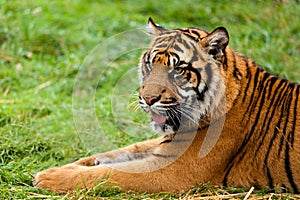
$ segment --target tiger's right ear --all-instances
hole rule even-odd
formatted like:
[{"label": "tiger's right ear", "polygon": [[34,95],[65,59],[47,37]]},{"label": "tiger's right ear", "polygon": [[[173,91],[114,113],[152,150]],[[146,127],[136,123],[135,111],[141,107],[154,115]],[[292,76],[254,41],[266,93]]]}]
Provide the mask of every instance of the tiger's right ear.
[{"label": "tiger's right ear", "polygon": [[152,37],[154,37],[158,35],[164,31],[166,30],[166,29],[162,27],[157,24],[155,24],[151,17],[149,17],[148,22],[147,33]]}]

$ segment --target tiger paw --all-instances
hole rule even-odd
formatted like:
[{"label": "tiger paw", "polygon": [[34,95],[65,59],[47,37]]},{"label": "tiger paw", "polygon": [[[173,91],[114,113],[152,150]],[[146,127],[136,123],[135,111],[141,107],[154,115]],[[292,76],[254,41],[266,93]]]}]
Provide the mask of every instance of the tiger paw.
[{"label": "tiger paw", "polygon": [[87,188],[91,188],[94,186],[109,174],[109,168],[104,167],[102,166],[94,167],[82,166],[74,164],[70,164],[61,167],[51,168],[41,172],[37,173],[32,184],[36,187],[46,189],[57,192],[62,193],[70,191],[74,191],[78,189]]},{"label": "tiger paw", "polygon": [[80,180],[81,174],[83,174],[84,170],[81,166],[73,165],[66,165],[66,166],[54,168],[51,168],[41,172],[37,173],[34,179],[33,183],[35,187],[37,187],[54,191],[61,193],[73,190],[84,187],[83,180],[84,179]]}]

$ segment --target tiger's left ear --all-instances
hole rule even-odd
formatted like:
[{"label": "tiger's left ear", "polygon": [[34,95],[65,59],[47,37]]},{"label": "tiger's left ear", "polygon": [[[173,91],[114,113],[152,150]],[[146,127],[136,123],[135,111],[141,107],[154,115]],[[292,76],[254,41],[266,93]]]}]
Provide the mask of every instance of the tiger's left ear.
[{"label": "tiger's left ear", "polygon": [[210,33],[200,41],[200,44],[205,48],[207,52],[213,56],[216,60],[223,62],[224,52],[225,49],[229,42],[229,35],[225,27],[219,27]]},{"label": "tiger's left ear", "polygon": [[154,22],[151,17],[149,17],[148,22],[147,32],[148,32],[151,37],[154,37],[158,35],[164,31],[166,30],[166,29],[154,23]]}]

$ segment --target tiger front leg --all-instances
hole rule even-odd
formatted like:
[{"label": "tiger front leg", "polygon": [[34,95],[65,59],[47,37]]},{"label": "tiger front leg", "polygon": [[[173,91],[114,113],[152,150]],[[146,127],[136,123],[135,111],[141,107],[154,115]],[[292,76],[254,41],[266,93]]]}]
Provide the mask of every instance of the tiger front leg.
[{"label": "tiger front leg", "polygon": [[189,163],[175,161],[170,165],[162,165],[158,167],[156,164],[161,164],[165,162],[159,158],[150,157],[146,159],[107,165],[101,165],[90,167],[71,164],[46,170],[37,174],[34,181],[34,185],[37,187],[47,189],[53,191],[62,193],[84,188],[91,188],[104,181],[121,187],[124,190],[133,190],[139,192],[148,192],[150,193],[155,192],[183,190],[193,186],[195,183],[195,178],[192,173],[189,172],[189,167],[183,167],[186,166],[190,166]]},{"label": "tiger front leg", "polygon": [[140,159],[146,158],[146,157],[150,156],[155,149],[158,148],[163,141],[170,139],[171,136],[164,136],[159,138],[142,142],[136,143],[126,147],[118,149],[108,152],[96,154],[89,157],[79,159],[78,161],[74,162],[74,164],[84,166],[93,166],[102,164],[106,164],[113,163],[130,161]]},{"label": "tiger front leg", "polygon": [[73,164],[69,164],[61,167],[56,167],[45,170],[36,174],[33,183],[34,186],[37,187],[53,191],[60,193],[64,193],[70,191],[74,191],[78,189],[88,188],[92,188],[94,186],[106,177],[109,172],[109,168],[101,166],[103,167],[99,168],[83,166]]},{"label": "tiger front leg", "polygon": [[[103,180],[118,186],[125,190],[132,190],[140,192],[160,192],[164,191],[168,192],[187,189],[197,183],[202,183],[209,178],[205,177],[211,175],[205,171],[211,169],[205,163],[197,159],[198,151],[190,149],[186,151],[190,143],[187,137],[188,135],[183,134],[173,142],[168,138],[164,137],[146,142],[139,143],[117,150],[107,153],[96,155],[93,160],[98,161],[108,156],[115,162],[107,163],[98,163],[94,166],[83,166],[75,163],[56,168],[46,170],[37,174],[34,181],[35,186],[55,191],[64,192],[86,187],[89,188],[93,187]],[[134,155],[142,152],[141,149],[147,152],[147,157],[141,159],[137,159],[128,160],[124,159],[120,160],[120,156],[127,155],[130,151]],[[199,144],[192,148],[198,148]]]}]

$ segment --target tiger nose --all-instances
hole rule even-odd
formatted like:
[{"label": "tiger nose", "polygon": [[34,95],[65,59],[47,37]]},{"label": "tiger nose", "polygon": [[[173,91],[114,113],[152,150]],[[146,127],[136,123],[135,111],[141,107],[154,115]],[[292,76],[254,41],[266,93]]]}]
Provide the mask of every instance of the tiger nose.
[{"label": "tiger nose", "polygon": [[143,96],[144,99],[149,106],[153,105],[154,103],[160,100],[161,96],[161,95],[157,96]]}]

